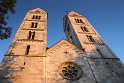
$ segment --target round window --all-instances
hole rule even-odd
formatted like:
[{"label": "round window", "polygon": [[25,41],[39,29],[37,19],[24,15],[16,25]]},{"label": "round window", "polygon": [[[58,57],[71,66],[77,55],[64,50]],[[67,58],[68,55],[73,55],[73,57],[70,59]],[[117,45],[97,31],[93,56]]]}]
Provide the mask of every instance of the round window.
[{"label": "round window", "polygon": [[62,77],[69,80],[75,80],[80,78],[82,74],[81,68],[76,64],[72,62],[66,62],[62,63],[59,67],[60,75],[64,76]]}]

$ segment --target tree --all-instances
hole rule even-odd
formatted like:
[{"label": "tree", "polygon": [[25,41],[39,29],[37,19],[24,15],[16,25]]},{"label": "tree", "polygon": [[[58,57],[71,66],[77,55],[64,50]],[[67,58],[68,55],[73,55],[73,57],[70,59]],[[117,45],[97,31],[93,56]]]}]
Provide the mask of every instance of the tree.
[{"label": "tree", "polygon": [[15,13],[15,9],[13,8],[15,8],[16,0],[0,0],[0,39],[3,40],[1,39],[6,39],[10,37],[12,30],[12,28],[8,26],[7,27],[7,22],[8,16],[7,15],[9,12],[13,14]]}]

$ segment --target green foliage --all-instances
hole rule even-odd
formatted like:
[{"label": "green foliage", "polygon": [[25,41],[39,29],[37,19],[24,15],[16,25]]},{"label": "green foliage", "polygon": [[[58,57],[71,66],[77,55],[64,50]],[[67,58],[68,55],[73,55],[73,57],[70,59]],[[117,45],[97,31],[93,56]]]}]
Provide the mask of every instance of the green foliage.
[{"label": "green foliage", "polygon": [[7,26],[7,21],[6,21],[8,18],[7,13],[9,12],[13,14],[15,13],[15,9],[13,8],[15,8],[16,0],[0,0],[0,39],[3,40],[1,39],[6,39],[10,37],[12,30],[12,28]]}]

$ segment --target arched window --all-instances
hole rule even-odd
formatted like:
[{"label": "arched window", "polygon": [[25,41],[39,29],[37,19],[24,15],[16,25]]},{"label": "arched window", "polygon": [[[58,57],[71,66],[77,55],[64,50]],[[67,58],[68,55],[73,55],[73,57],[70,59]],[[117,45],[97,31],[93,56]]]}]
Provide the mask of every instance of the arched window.
[{"label": "arched window", "polygon": [[29,54],[30,46],[31,45],[27,45],[26,52],[25,54],[28,55]]},{"label": "arched window", "polygon": [[80,19],[80,21],[78,22],[82,23],[84,22]]},{"label": "arched window", "polygon": [[40,19],[41,17],[42,16],[34,15],[33,15],[32,19]]},{"label": "arched window", "polygon": [[34,39],[35,35],[35,31],[33,32],[32,33],[32,39]]},{"label": "arched window", "polygon": [[33,15],[32,19],[35,19],[35,15]]},{"label": "arched window", "polygon": [[38,19],[38,17],[37,15],[35,19]]},{"label": "arched window", "polygon": [[31,27],[32,28],[37,28],[38,23],[36,23],[32,22]]},{"label": "arched window", "polygon": [[29,35],[28,39],[34,39],[35,35],[35,31],[33,32],[29,31]]},{"label": "arched window", "polygon": [[90,31],[86,28],[88,27],[83,26],[85,27],[83,27],[85,32],[89,32]]},{"label": "arched window", "polygon": [[34,22],[32,22],[31,27],[32,29],[34,26]]},{"label": "arched window", "polygon": [[95,41],[91,35],[86,35],[89,41],[91,42],[95,42]]},{"label": "arched window", "polygon": [[38,19],[42,18],[41,17],[40,15]]},{"label": "arched window", "polygon": [[114,72],[110,64],[108,63],[106,63],[106,65],[111,72]]},{"label": "arched window", "polygon": [[37,28],[38,23],[35,23],[35,27],[33,28]]},{"label": "arched window", "polygon": [[83,26],[85,27],[81,26],[81,30],[84,32],[88,32],[90,31],[86,28],[88,27]]},{"label": "arched window", "polygon": [[31,31],[29,31],[29,35],[28,39],[32,38],[31,37]]},{"label": "arched window", "polygon": [[83,19],[75,19],[76,23],[85,23],[81,20]]}]

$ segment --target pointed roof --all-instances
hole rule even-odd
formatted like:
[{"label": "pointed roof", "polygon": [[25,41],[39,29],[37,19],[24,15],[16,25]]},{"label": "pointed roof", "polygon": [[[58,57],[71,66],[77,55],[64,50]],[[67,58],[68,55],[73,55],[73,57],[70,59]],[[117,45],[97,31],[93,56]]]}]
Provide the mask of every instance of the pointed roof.
[{"label": "pointed roof", "polygon": [[30,9],[29,13],[48,13],[40,8],[36,8],[31,10]]},{"label": "pointed roof", "polygon": [[84,16],[80,14],[75,11],[72,11],[68,13],[68,16],[75,16],[75,17],[79,16],[83,17],[81,16],[85,17]]}]

